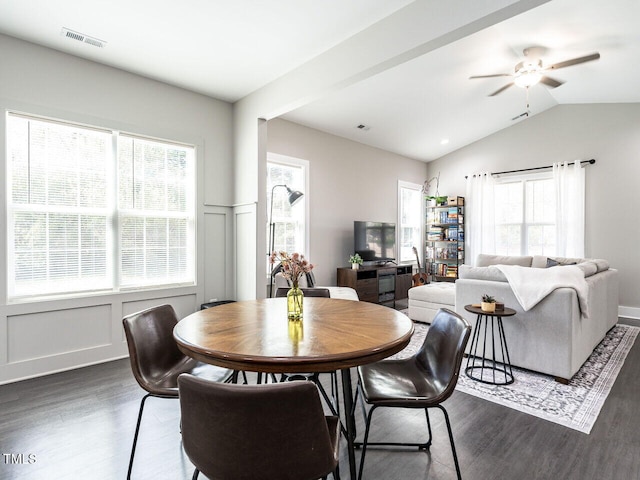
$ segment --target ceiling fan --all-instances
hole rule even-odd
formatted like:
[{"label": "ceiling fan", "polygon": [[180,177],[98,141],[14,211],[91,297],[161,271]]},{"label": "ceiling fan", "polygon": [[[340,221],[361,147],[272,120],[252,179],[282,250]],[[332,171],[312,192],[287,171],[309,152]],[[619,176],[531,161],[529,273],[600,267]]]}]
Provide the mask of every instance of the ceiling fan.
[{"label": "ceiling fan", "polygon": [[545,75],[546,72],[579,64],[599,59],[601,55],[597,52],[592,54],[563,61],[548,66],[544,66],[542,61],[538,56],[543,49],[539,47],[531,47],[523,50],[523,53],[526,58],[514,66],[514,73],[503,73],[473,76],[468,78],[472,79],[498,77],[504,76],[513,78],[513,81],[505,85],[488,96],[494,96],[502,92],[514,84],[523,88],[528,88],[538,83],[542,83],[551,88],[555,88],[565,83]]}]

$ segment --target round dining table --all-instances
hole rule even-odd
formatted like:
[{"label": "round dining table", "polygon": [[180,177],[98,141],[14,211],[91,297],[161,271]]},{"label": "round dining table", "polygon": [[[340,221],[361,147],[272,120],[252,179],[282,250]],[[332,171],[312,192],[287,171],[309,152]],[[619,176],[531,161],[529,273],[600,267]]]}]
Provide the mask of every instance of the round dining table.
[{"label": "round dining table", "polygon": [[174,337],[180,350],[187,355],[203,362],[237,370],[265,373],[315,373],[341,371],[346,433],[351,478],[356,478],[354,445],[355,433],[355,422],[352,415],[353,395],[350,368],[378,361],[397,353],[407,346],[413,333],[413,323],[407,316],[393,309],[372,303],[349,300],[315,297],[304,298],[303,320],[295,322],[288,320],[286,298],[274,298],[240,301],[198,311],[179,321],[174,330]]}]

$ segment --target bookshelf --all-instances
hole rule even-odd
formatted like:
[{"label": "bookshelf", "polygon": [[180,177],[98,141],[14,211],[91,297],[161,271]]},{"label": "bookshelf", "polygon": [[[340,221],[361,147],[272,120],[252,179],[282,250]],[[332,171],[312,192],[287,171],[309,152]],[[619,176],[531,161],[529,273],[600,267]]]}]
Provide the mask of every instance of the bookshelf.
[{"label": "bookshelf", "polygon": [[447,201],[434,205],[432,200],[425,200],[426,225],[425,250],[424,254],[426,270],[432,281],[445,281],[454,282],[458,277],[458,266],[464,264],[465,259],[464,226],[464,197],[456,196],[454,197],[446,197]]}]

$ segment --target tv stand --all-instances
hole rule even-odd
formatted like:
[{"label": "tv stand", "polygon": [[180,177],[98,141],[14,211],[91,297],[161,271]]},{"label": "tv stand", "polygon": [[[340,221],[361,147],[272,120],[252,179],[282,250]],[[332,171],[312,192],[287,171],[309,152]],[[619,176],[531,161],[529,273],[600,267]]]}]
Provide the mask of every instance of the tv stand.
[{"label": "tv stand", "polygon": [[360,300],[375,303],[393,306],[396,300],[408,298],[408,291],[412,284],[412,265],[386,265],[371,265],[363,266],[356,270],[342,267],[337,269],[337,282],[338,286],[350,287],[356,290]]}]

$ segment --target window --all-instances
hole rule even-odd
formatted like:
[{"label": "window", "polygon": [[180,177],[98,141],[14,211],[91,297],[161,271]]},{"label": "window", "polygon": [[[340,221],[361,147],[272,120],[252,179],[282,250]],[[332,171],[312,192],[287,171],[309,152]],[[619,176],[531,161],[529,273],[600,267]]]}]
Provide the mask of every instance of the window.
[{"label": "window", "polygon": [[421,185],[399,181],[399,244],[399,262],[407,262],[412,261],[416,258],[412,247],[416,247],[418,251],[421,251],[423,218],[422,209],[422,198]]},{"label": "window", "polygon": [[[267,164],[267,208],[271,209],[267,213],[267,243],[270,239],[270,219],[274,225],[273,249],[277,251],[296,252],[308,255],[306,228],[307,228],[307,209],[306,204],[308,196],[307,175],[308,162],[269,153]],[[290,205],[288,191],[282,184],[294,191],[299,191],[304,194],[294,205]],[[271,265],[267,265],[267,272],[271,271]],[[270,247],[268,243],[265,251],[269,252]]]},{"label": "window", "polygon": [[195,283],[195,147],[157,141],[111,131],[10,113],[7,118],[8,260],[8,297],[12,299],[50,295]]},{"label": "window", "polygon": [[554,181],[551,174],[544,175],[530,175],[516,180],[512,179],[496,182],[495,193],[496,254],[504,255],[556,255],[556,201]]}]

